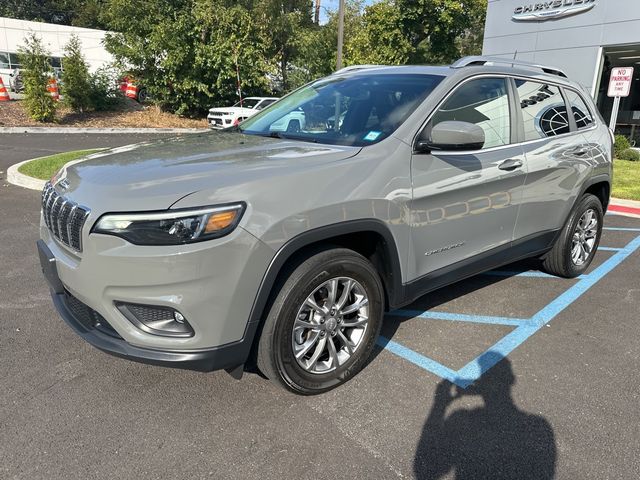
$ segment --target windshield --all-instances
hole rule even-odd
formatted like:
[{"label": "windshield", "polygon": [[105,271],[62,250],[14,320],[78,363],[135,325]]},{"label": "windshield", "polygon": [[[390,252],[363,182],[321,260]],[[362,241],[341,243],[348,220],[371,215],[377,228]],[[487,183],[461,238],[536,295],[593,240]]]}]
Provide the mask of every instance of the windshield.
[{"label": "windshield", "polygon": [[233,107],[241,107],[251,109],[255,108],[255,106],[259,103],[261,99],[248,98],[241,101],[240,101],[233,105]]},{"label": "windshield", "polygon": [[248,134],[298,139],[321,143],[357,146],[371,145],[391,135],[442,80],[441,76],[421,74],[369,74],[344,77],[330,77],[319,80],[296,91],[242,123],[241,131]]}]

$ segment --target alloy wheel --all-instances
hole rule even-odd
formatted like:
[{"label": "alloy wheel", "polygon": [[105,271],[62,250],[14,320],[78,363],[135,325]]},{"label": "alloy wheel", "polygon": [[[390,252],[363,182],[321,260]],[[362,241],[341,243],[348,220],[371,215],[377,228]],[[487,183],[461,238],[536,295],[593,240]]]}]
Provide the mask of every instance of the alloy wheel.
[{"label": "alloy wheel", "polygon": [[592,209],[587,209],[582,215],[576,226],[572,239],[571,256],[572,262],[577,266],[583,265],[590,257],[594,248],[598,231],[598,218],[596,212]]}]

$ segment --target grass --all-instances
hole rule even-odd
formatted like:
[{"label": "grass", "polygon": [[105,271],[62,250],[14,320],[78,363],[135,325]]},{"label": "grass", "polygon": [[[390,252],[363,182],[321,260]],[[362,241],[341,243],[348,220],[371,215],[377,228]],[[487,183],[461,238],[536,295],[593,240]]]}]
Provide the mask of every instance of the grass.
[{"label": "grass", "polygon": [[640,200],[640,162],[636,162],[616,159],[614,161],[614,178],[612,196],[616,198],[635,200]]},{"label": "grass", "polygon": [[37,179],[46,180],[50,179],[62,166],[71,161],[79,159],[87,155],[101,151],[102,149],[90,149],[86,150],[80,150],[61,153],[32,160],[20,166],[17,170],[23,174]]}]

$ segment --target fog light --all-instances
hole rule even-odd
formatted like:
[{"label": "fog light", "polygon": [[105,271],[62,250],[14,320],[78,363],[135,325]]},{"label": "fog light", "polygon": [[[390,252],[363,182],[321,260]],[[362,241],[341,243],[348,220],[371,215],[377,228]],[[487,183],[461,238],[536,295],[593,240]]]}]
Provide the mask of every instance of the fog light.
[{"label": "fog light", "polygon": [[115,302],[116,307],[131,323],[141,330],[147,333],[160,336],[181,337],[191,337],[195,334],[187,320],[181,313],[174,309],[168,307],[128,303],[122,302]]}]

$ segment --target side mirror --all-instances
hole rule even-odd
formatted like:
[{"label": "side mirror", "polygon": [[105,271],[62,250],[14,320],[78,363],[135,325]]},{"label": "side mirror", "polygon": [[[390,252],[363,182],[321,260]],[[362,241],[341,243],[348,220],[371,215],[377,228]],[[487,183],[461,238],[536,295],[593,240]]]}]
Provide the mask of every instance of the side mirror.
[{"label": "side mirror", "polygon": [[435,150],[464,151],[478,150],[483,147],[485,140],[484,130],[476,124],[460,121],[444,121],[435,125],[431,130],[429,138],[420,137],[416,144],[416,152],[426,153]]}]

